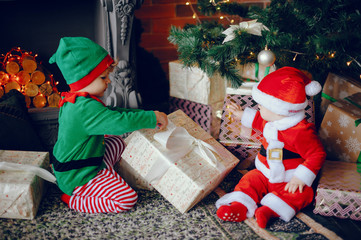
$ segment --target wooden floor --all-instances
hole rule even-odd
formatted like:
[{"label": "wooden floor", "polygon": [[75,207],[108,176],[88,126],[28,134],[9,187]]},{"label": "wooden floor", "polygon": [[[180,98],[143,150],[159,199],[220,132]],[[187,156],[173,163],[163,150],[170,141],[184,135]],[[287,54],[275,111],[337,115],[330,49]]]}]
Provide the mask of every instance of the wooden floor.
[{"label": "wooden floor", "polygon": [[361,221],[357,221],[348,219],[342,219],[335,217],[325,217],[321,215],[313,213],[313,206],[310,206],[306,208],[301,211],[306,214],[322,225],[328,229],[333,231],[334,232],[343,239],[348,240],[360,240],[361,238]]}]

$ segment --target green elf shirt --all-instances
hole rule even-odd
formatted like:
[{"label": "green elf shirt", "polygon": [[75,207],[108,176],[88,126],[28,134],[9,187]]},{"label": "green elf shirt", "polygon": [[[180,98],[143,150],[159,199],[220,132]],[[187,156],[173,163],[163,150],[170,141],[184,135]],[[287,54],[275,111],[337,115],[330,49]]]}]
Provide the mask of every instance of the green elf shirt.
[{"label": "green elf shirt", "polygon": [[112,107],[106,107],[100,102],[92,98],[86,97],[77,97],[74,103],[68,102],[64,103],[59,112],[59,124],[58,139],[54,147],[53,153],[55,158],[53,162],[53,168],[60,189],[66,194],[71,195],[74,189],[78,186],[82,186],[94,178],[99,171],[105,168],[105,164],[102,159],[105,151],[104,138],[104,134],[113,135],[119,135],[141,129],[146,128],[156,128],[156,117],[154,111],[147,111],[136,109],[127,109]]}]

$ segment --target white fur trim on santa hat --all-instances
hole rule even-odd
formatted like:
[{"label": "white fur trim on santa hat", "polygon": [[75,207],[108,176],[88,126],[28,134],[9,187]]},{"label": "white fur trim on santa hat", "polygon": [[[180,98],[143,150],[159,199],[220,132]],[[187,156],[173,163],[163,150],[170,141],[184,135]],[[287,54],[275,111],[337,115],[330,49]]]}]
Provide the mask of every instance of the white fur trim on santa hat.
[{"label": "white fur trim on santa hat", "polygon": [[216,205],[217,209],[222,206],[225,205],[229,205],[233,202],[238,202],[243,204],[248,210],[246,215],[248,218],[253,217],[256,209],[257,209],[257,205],[256,203],[251,197],[244,193],[239,191],[236,191],[226,194],[216,201]]},{"label": "white fur trim on santa hat", "polygon": [[319,93],[322,89],[322,88],[319,82],[315,81],[311,81],[310,83],[305,86],[305,90],[307,95],[310,96],[314,96]]},{"label": "white fur trim on santa hat", "polygon": [[269,193],[263,197],[261,201],[261,204],[270,208],[280,216],[280,220],[281,219],[285,221],[288,222],[294,217],[296,213],[295,210],[280,198],[274,194],[273,193]]},{"label": "white fur trim on santa hat", "polygon": [[305,99],[305,102],[297,104],[290,103],[282,100],[273,96],[267,94],[261,91],[257,88],[259,84],[258,84],[253,87],[252,92],[252,96],[255,101],[269,110],[275,113],[285,116],[291,116],[302,110],[306,107],[308,103],[308,99]]},{"label": "white fur trim on santa hat", "polygon": [[244,113],[243,113],[241,121],[242,125],[248,128],[252,128],[252,124],[254,119],[257,112],[257,110],[249,108],[250,107],[246,107],[244,110]]},{"label": "white fur trim on santa hat", "polygon": [[316,175],[309,169],[303,165],[299,165],[296,169],[294,176],[298,178],[302,181],[308,186],[310,187],[315,179],[316,177]]}]

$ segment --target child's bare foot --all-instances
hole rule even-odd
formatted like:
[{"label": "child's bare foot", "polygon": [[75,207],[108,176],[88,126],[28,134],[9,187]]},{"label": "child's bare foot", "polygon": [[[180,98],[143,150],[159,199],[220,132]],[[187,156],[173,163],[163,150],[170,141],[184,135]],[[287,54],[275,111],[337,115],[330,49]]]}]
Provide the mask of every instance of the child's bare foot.
[{"label": "child's bare foot", "polygon": [[225,221],[237,222],[241,222],[245,220],[246,219],[247,209],[244,205],[238,202],[232,202],[230,206],[226,205],[220,207],[217,211],[217,216],[221,219]]}]

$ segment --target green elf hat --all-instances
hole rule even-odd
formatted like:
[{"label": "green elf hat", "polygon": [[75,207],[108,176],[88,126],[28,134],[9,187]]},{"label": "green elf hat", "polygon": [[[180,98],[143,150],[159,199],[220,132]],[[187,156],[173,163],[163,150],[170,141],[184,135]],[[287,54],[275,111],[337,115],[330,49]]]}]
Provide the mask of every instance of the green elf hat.
[{"label": "green elf hat", "polygon": [[59,45],[57,50],[50,59],[49,62],[51,64],[56,62],[63,76],[70,87],[70,91],[73,92],[77,91],[87,86],[106,70],[114,61],[105,49],[88,38],[82,37],[65,37],[60,39]]}]

